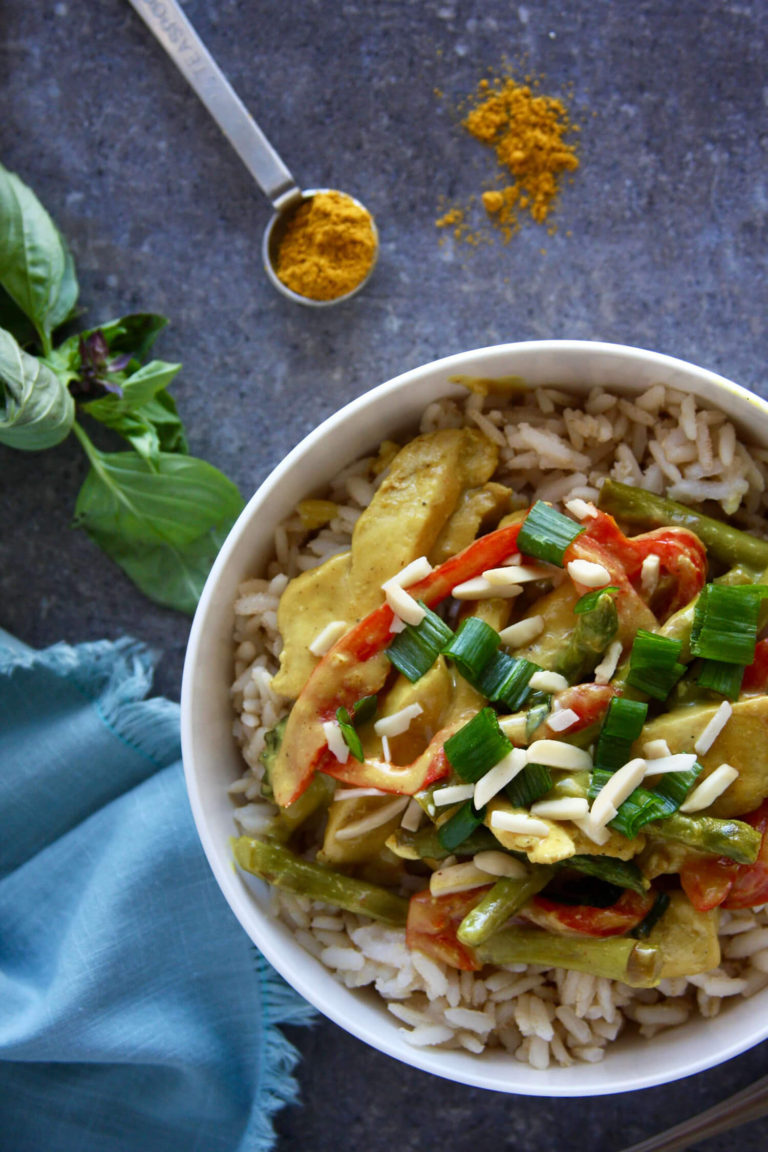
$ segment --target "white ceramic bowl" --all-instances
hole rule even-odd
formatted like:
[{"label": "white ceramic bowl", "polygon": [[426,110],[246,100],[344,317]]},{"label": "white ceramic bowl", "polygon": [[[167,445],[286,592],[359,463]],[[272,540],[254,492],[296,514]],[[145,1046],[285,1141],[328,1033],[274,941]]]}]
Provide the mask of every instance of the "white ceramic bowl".
[{"label": "white ceramic bowl", "polygon": [[201,841],[221,890],[248,935],[284,978],[321,1012],[355,1036],[404,1063],[468,1085],[527,1095],[584,1096],[626,1091],[668,1082],[723,1062],[768,1037],[768,989],[749,1000],[733,1001],[713,1020],[697,1018],[648,1042],[630,1037],[608,1047],[604,1062],[538,1071],[497,1050],[482,1054],[411,1047],[399,1034],[399,1024],[372,992],[347,990],[315,959],[299,946],[288,929],[268,914],[267,886],[234,870],[229,840],[235,831],[227,786],[242,774],[243,765],[231,734],[232,716],[228,690],[231,681],[233,604],[239,582],[258,573],[271,554],[274,526],[291,513],[300,497],[320,492],[340,467],[377,446],[381,440],[414,427],[422,410],[434,399],[463,391],[450,379],[458,375],[481,377],[519,377],[532,387],[546,384],[583,393],[598,384],[632,395],[659,381],[695,395],[725,410],[743,434],[768,445],[768,403],[722,377],[674,358],[623,346],[589,342],[545,341],[504,345],[463,353],[417,368],[371,390],[329,418],[302,441],[271,474],[248,503],[226,541],[207,581],[192,627],[184,671],[181,712],[184,767],[191,804]]}]

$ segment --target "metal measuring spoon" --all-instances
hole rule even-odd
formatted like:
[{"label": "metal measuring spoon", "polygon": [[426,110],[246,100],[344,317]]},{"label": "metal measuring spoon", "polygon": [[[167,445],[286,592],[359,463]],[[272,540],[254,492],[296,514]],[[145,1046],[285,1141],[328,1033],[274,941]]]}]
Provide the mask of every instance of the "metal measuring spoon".
[{"label": "metal measuring spoon", "polygon": [[300,189],[292,175],[224,76],[175,0],[130,0],[131,4],[191,86],[238,154],[259,187],[270,200],[275,211],[264,233],[262,254],[265,270],[274,287],[289,299],[307,306],[326,307],[348,300],[359,292],[367,282],[377,261],[379,248],[378,234],[372,215],[371,222],[376,248],[369,272],[350,292],[329,300],[316,300],[291,291],[276,274],[276,256],[282,234],[291,216],[300,205],[325,189]]}]

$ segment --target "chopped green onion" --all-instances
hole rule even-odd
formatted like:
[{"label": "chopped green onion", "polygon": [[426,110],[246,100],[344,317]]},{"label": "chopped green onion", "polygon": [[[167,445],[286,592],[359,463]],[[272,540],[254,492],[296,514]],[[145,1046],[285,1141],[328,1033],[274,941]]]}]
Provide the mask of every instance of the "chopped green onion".
[{"label": "chopped green onion", "polygon": [[673,772],[663,774],[653,788],[655,792],[663,795],[675,805],[675,812],[679,808],[693,787],[703,770],[703,766],[696,761],[690,770]]},{"label": "chopped green onion", "polygon": [[665,819],[677,811],[695,783],[704,768],[697,762],[689,771],[665,773],[652,791],[641,787],[637,788],[620,807],[616,816],[608,825],[628,838],[632,839],[644,825],[652,821]]},{"label": "chopped green onion", "polygon": [[697,683],[701,686],[717,693],[731,700],[736,700],[740,693],[741,685],[745,669],[745,665],[728,663],[718,660],[703,660],[697,678]]},{"label": "chopped green onion", "polygon": [[640,939],[646,939],[650,934],[652,930],[664,914],[669,906],[670,902],[670,895],[666,892],[662,891],[657,894],[653,905],[645,917],[630,933],[633,938]]},{"label": "chopped green onion", "polygon": [[627,680],[630,684],[654,698],[662,701],[666,700],[672,688],[685,671],[685,665],[677,661],[682,647],[681,641],[639,629],[636,635],[630,655],[630,664]]},{"label": "chopped green onion", "polygon": [[524,554],[562,567],[565,552],[574,539],[585,531],[585,527],[580,525],[542,501],[537,501],[530,510],[519,532],[517,543],[519,551]]},{"label": "chopped green onion", "polygon": [[[656,792],[639,787],[619,807],[616,817],[609,823],[609,827],[631,840],[646,823],[666,818],[675,811],[675,807],[667,798]],[[597,783],[601,786],[599,779]]]},{"label": "chopped green onion", "polygon": [[[595,765],[590,783],[590,796],[591,802],[617,770],[630,759],[631,746],[639,737],[649,705],[617,695],[610,703],[595,750]],[[636,788],[619,809],[610,826],[631,840],[650,820],[662,820],[677,811],[701,773],[701,764],[695,764],[686,772],[669,772],[664,774],[654,789]]]},{"label": "chopped green onion", "polygon": [[352,720],[348,711],[345,706],[339,706],[336,711],[336,718],[340,728],[343,739],[353,757],[357,760],[362,763],[364,759],[362,744],[359,736],[354,727]]},{"label": "chopped green onion", "polygon": [[418,625],[406,625],[403,631],[397,634],[386,650],[386,655],[394,666],[411,682],[415,682],[429,670],[443,647],[453,635],[452,631],[442,619],[422,604],[425,609],[425,615]]},{"label": "chopped green onion", "polygon": [[704,586],[696,602],[691,637],[691,650],[694,655],[733,664],[749,665],[753,662],[761,601],[764,595],[768,595],[768,589],[758,585],[732,586],[712,583]]},{"label": "chopped green onion", "polygon": [[354,725],[362,724],[372,719],[376,712],[378,704],[378,697],[374,694],[362,697],[355,702],[352,708],[351,718]]},{"label": "chopped green onion", "polygon": [[601,730],[601,737],[621,738],[631,743],[639,738],[647,715],[648,707],[647,703],[616,695],[610,702]]},{"label": "chopped green onion", "polygon": [[472,681],[475,688],[489,700],[503,704],[510,712],[519,711],[529,694],[529,683],[535,672],[540,670],[538,665],[523,658],[515,658],[506,653],[497,652],[488,662],[479,675]]},{"label": "chopped green onion", "polygon": [[443,848],[452,853],[462,845],[484,820],[485,808],[478,812],[475,808],[471,800],[466,800],[461,806],[447,821],[440,826],[437,833],[438,839]]},{"label": "chopped green onion", "polygon": [[626,861],[607,856],[576,855],[562,860],[562,866],[572,868],[624,889],[629,889],[643,895],[647,890],[647,884],[639,867],[632,861]]},{"label": "chopped green onion", "polygon": [[497,763],[512,750],[513,745],[500,728],[495,711],[491,708],[487,707],[482,709],[466,724],[445,741],[444,749],[447,759],[461,779],[467,783],[473,783],[477,781]]},{"label": "chopped green onion", "polygon": [[580,597],[573,609],[574,613],[578,615],[587,613],[593,610],[597,605],[600,597],[607,593],[618,593],[620,590],[618,586],[608,585],[608,586],[592,590]]},{"label": "chopped green onion", "polygon": [[590,799],[594,799],[598,790],[595,772],[605,773],[599,786],[603,786],[609,776],[629,760],[631,746],[639,737],[647,715],[648,705],[644,702],[632,700],[625,697],[614,697],[611,701],[598,738],[594,759],[595,769],[590,787]]},{"label": "chopped green onion", "polygon": [[484,668],[498,650],[500,643],[499,633],[487,623],[478,617],[467,617],[461,623],[457,631],[442,648],[442,653],[454,662],[464,678],[472,682],[479,676]]},{"label": "chopped green onion", "polygon": [[546,794],[553,786],[553,780],[549,769],[544,765],[529,763],[523,769],[504,789],[505,797],[516,807],[527,808]]}]

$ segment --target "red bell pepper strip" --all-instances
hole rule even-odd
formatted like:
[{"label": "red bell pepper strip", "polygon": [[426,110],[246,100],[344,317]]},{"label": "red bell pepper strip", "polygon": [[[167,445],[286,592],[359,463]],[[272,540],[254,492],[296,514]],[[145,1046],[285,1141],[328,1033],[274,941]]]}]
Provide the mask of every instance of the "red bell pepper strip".
[{"label": "red bell pepper strip", "polygon": [[762,842],[756,861],[752,864],[739,865],[725,857],[695,856],[686,860],[680,870],[680,884],[697,911],[708,911],[715,907],[722,906],[728,909],[748,908],[768,902],[768,801],[764,801],[760,808],[749,814],[740,818],[762,832]]},{"label": "red bell pepper strip", "polygon": [[706,582],[707,560],[705,547],[694,533],[684,528],[664,527],[633,537],[625,537],[613,517],[598,509],[596,514],[586,521],[586,532],[574,542],[592,540],[621,564],[627,578],[634,586],[639,587],[643,560],[652,555],[658,556],[660,563],[659,589],[662,596],[661,605],[654,599],[655,613],[664,619],[693,600]]},{"label": "red bell pepper strip", "polygon": [[629,637],[634,635],[638,627],[655,628],[657,620],[629,579],[620,559],[600,542],[592,539],[585,534],[576,538],[569,546],[565,554],[564,561],[566,565],[573,559],[584,559],[601,565],[609,574],[611,584],[620,590],[613,595],[619,621],[618,637],[626,642]]},{"label": "red bell pepper strip", "polygon": [[463,919],[490,889],[492,885],[485,885],[468,891],[433,897],[428,888],[413,895],[410,900],[406,929],[406,944],[409,949],[421,951],[433,959],[463,971],[478,971],[483,965],[477,958],[473,948],[463,944],[457,939],[457,930]]},{"label": "red bell pepper strip", "polygon": [[640,894],[626,889],[613,905],[602,908],[589,905],[572,905],[559,902],[539,894],[535,895],[520,915],[531,922],[558,934],[570,934],[606,937],[625,934],[638,925],[646,916],[654,905],[655,897],[653,893]]},{"label": "red bell pepper strip", "polygon": [[451,767],[444,750],[444,742],[461,726],[459,722],[439,731],[430,742],[425,750],[409,765],[392,765],[383,761],[367,760],[362,763],[350,758],[344,763],[339,762],[328,747],[321,751],[316,769],[348,785],[372,787],[387,792],[410,795],[427,787],[451,773]]},{"label": "red bell pepper strip", "polygon": [[[391,625],[395,615],[385,602],[342,636],[317,665],[289,714],[284,736],[271,776],[275,800],[282,807],[288,806],[301,795],[322,763],[323,771],[329,771],[326,739],[322,723],[334,719],[338,706],[350,708],[361,697],[379,692],[392,666],[382,652],[392,639]],[[433,570],[427,577],[408,588],[408,594],[433,608],[448,596],[456,585],[479,575],[485,570],[499,565],[514,552],[521,521],[483,536]],[[346,768],[344,780],[369,787],[368,766],[355,762],[340,767]],[[397,791],[412,794],[422,788],[428,772],[420,779],[415,770],[408,781],[402,780]]]}]

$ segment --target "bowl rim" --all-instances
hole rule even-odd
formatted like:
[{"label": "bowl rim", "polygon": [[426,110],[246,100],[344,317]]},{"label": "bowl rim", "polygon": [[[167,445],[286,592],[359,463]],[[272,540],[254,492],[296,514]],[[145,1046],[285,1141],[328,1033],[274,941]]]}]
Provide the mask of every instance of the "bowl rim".
[{"label": "bowl rim", "polygon": [[[450,378],[478,361],[543,355],[607,358],[614,357],[663,372],[679,373],[701,385],[706,403],[718,404],[706,392],[728,393],[740,408],[758,408],[768,433],[768,401],[717,373],[672,356],[625,344],[583,340],[533,340],[491,345],[457,353],[411,368],[361,394],[330,415],[298,442],[257,487],[226,538],[208,576],[191,627],[183,669],[181,699],[182,756],[188,796],[200,841],[221,891],[246,933],[280,974],[323,1015],[375,1049],[420,1070],[475,1087],[534,1096],[565,1097],[614,1094],[669,1083],[723,1063],[768,1038],[768,1017],[762,1027],[712,1052],[697,1050],[677,1067],[606,1076],[603,1064],[577,1065],[580,1075],[559,1067],[544,1071],[532,1070],[505,1052],[507,1076],[493,1074],[488,1055],[465,1060],[471,1054],[449,1050],[418,1048],[394,1040],[394,1028],[381,1034],[357,1011],[366,991],[348,989],[328,974],[346,1009],[327,1002],[318,983],[308,973],[319,962],[256,906],[211,829],[203,798],[191,719],[198,702],[199,670],[208,618],[216,604],[218,584],[261,505],[300,461],[354,414],[366,411],[404,388],[437,375],[446,376],[442,394],[459,393],[459,386],[451,387]],[[366,449],[356,446],[348,461]],[[585,392],[589,383],[577,385]]]}]

